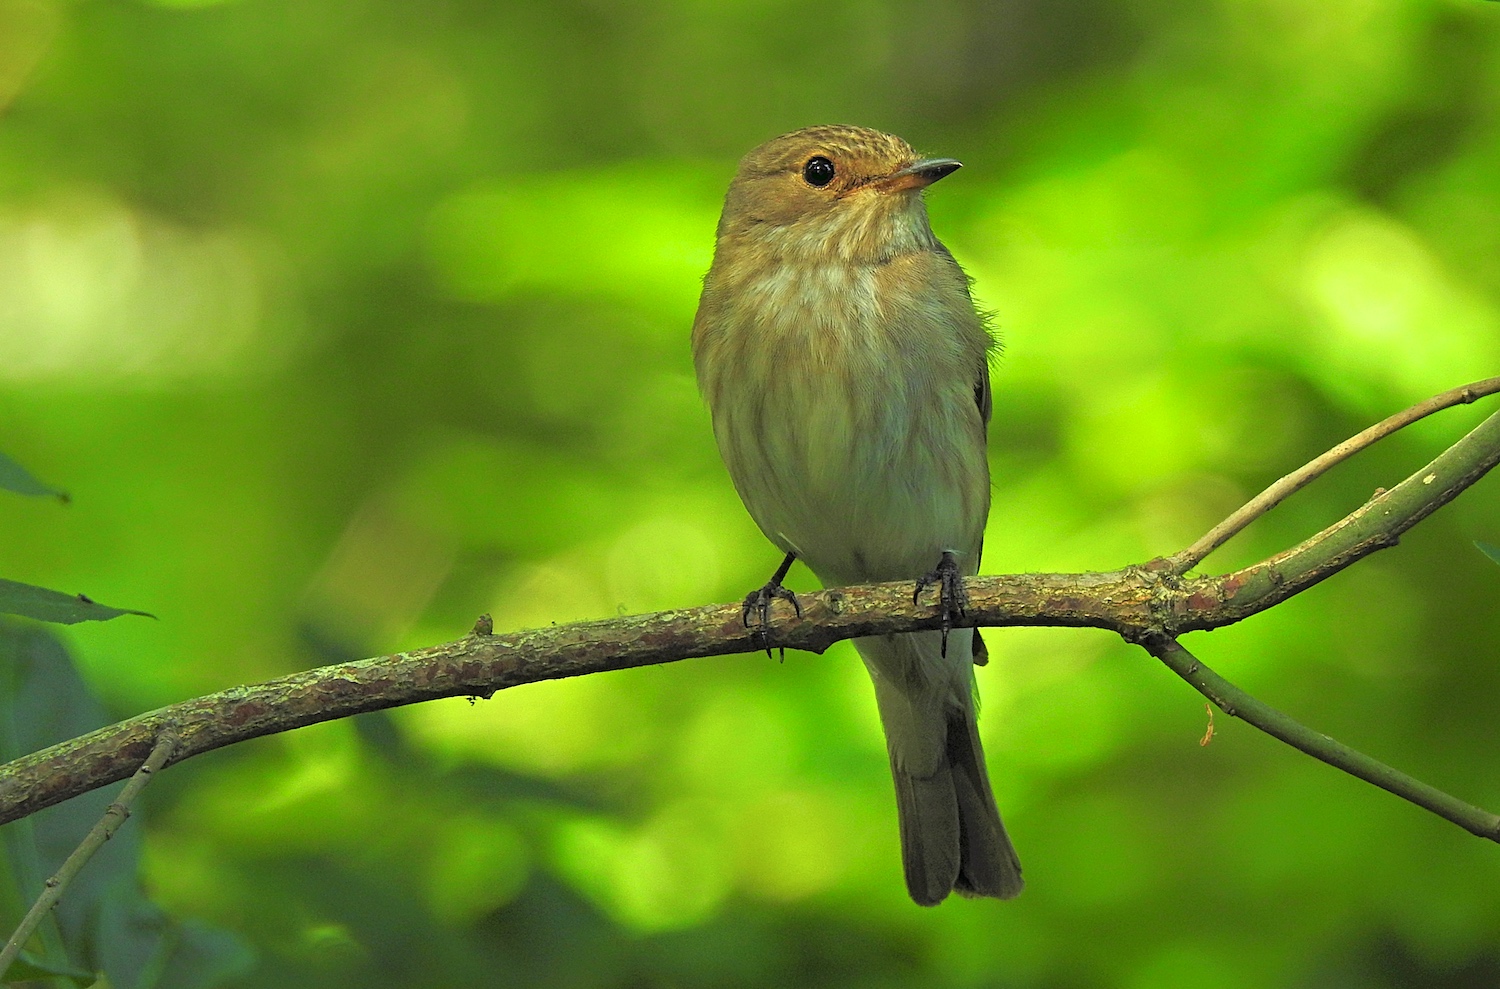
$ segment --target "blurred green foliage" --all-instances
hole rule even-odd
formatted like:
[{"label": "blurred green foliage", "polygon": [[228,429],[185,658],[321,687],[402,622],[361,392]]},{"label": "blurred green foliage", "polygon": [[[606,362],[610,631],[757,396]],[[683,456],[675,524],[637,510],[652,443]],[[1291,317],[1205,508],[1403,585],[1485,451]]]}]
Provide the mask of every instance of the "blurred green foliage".
[{"label": "blurred green foliage", "polygon": [[[1267,482],[1386,413],[1500,368],[1500,5],[1471,0],[1096,0],[599,3],[0,0],[0,443],[75,503],[0,500],[0,556],[6,576],[139,605],[163,619],[66,631],[90,684],[119,715],[315,664],[453,638],[490,610],[499,629],[739,598],[778,562],[733,495],[692,382],[687,335],[722,193],[739,154],[779,131],[833,120],[877,126],[969,166],[929,196],[935,227],[970,273],[1006,344],[996,376],[987,571],[1108,569],[1180,548]],[[892,796],[871,691],[852,651],[715,659],[533,687],[331,724],[202,757],[162,775],[147,795],[146,882],[169,912],[240,933],[262,958],[239,986],[566,986],[1487,987],[1500,983],[1500,851],[1224,718],[1206,748],[1202,700],[1147,657],[1099,632],[1009,629],[990,633],[982,725],[995,787],[1030,881],[1022,899],[913,908],[901,890]],[[1500,808],[1499,574],[1471,542],[1500,539],[1500,488],[1491,478],[1383,553],[1274,611],[1189,645],[1233,680],[1312,724],[1476,803]],[[1223,569],[1290,546],[1426,461],[1485,411],[1462,408],[1400,434],[1300,495],[1206,563]]]}]

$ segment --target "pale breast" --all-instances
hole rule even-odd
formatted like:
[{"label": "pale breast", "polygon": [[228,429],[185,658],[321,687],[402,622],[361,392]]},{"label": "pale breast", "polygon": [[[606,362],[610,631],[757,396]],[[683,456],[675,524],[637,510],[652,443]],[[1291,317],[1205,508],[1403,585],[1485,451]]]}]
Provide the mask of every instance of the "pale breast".
[{"label": "pale breast", "polygon": [[985,368],[988,340],[952,259],[926,252],[881,265],[768,266],[717,295],[711,279],[695,331],[695,355],[722,456],[748,509],[767,536],[788,552],[794,552],[828,583],[911,577],[930,569],[944,549],[961,553],[973,569],[990,497],[983,424],[975,395],[976,380]]}]

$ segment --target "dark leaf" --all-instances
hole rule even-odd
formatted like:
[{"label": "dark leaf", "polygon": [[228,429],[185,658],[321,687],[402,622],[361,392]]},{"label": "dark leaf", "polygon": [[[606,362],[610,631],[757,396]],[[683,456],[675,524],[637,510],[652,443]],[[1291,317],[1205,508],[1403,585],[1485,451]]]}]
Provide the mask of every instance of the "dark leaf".
[{"label": "dark leaf", "polygon": [[[138,886],[122,891],[115,903],[106,906],[101,925],[102,967],[105,972],[123,971],[138,972],[133,989],[202,989],[245,974],[254,966],[255,955],[245,942],[231,933],[192,922],[181,922],[169,917],[142,895]],[[133,955],[145,948],[150,953],[138,961]]]},{"label": "dark leaf", "polygon": [[78,986],[86,987],[96,984],[96,974],[65,964],[56,964],[33,957],[23,951],[0,979],[4,983],[30,982],[56,978],[66,978]]},{"label": "dark leaf", "polygon": [[[109,722],[106,713],[77,674],[60,642],[45,628],[0,621],[0,759],[8,761],[61,740],[78,736]],[[0,828],[0,847],[5,854],[13,887],[4,890],[7,913],[17,922],[45,882],[98,819],[112,797],[99,790]],[[79,954],[66,950],[58,924],[68,916],[75,900],[89,898],[90,869],[107,865],[122,847],[130,855],[136,839],[127,827],[96,856],[49,918],[39,928],[40,951],[47,959],[76,961]]]},{"label": "dark leaf", "polygon": [[1481,541],[1475,541],[1475,545],[1479,549],[1492,560],[1500,565],[1500,548],[1492,544]]},{"label": "dark leaf", "polygon": [[65,624],[73,624],[85,621],[104,621],[128,614],[155,617],[149,613],[130,609],[120,609],[102,605],[81,594],[71,595],[31,585],[0,579],[0,613],[18,615],[43,621]]},{"label": "dark leaf", "polygon": [[66,504],[70,499],[66,492],[46,485],[19,464],[4,454],[0,452],[0,489],[4,489],[25,495],[54,497]]},{"label": "dark leaf", "polygon": [[[113,989],[206,989],[248,970],[254,958],[246,945],[230,933],[171,918],[146,897],[139,884],[142,806],[138,804],[130,820],[86,864],[41,930],[42,949],[49,959],[70,959],[75,966],[101,971]],[[8,759],[93,730],[111,720],[76,672],[63,646],[44,627],[0,623],[0,758]],[[5,901],[30,903],[50,875],[96,823],[118,791],[118,786],[87,793],[0,829],[0,838],[18,891],[5,890]]]},{"label": "dark leaf", "polygon": [[75,985],[85,987],[96,985],[98,977],[96,973],[88,972],[66,964],[58,965],[32,957],[23,951],[20,956],[15,960],[0,981],[6,984],[61,978],[71,981]]}]

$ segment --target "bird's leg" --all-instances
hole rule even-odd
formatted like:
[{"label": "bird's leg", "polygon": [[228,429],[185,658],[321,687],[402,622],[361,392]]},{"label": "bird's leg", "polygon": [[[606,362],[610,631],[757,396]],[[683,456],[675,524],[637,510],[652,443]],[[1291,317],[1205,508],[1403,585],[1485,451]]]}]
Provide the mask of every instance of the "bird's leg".
[{"label": "bird's leg", "polygon": [[[755,615],[755,623],[766,649],[768,658],[772,655],[768,629],[772,602],[778,598],[792,603],[798,618],[802,615],[800,604],[795,594],[781,584],[796,557],[794,553],[789,553],[768,582],[760,588],[747,595],[742,604],[742,622],[746,628],[752,627],[751,616]],[[784,659],[784,646],[781,653]]]},{"label": "bird's leg", "polygon": [[938,606],[941,614],[942,642],[941,655],[946,658],[946,644],[953,621],[964,616],[968,597],[957,561],[952,551],[944,551],[936,567],[918,579],[913,597],[913,605],[918,604],[920,596],[925,589],[937,585],[940,590]]}]

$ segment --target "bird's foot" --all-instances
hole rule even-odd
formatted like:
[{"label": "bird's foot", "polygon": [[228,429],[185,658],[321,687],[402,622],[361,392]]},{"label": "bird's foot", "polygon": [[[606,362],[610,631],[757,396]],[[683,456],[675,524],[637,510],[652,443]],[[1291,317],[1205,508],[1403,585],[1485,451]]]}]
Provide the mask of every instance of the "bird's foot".
[{"label": "bird's foot", "polygon": [[[793,607],[798,618],[802,616],[800,603],[795,594],[781,583],[795,557],[789,554],[781,566],[768,582],[745,597],[742,606],[742,623],[747,628],[754,628],[760,636],[769,658],[771,654],[771,644],[769,635],[770,613],[773,601],[778,599],[788,601]],[[784,659],[784,646],[781,650]]]},{"label": "bird's foot", "polygon": [[941,655],[946,658],[946,648],[949,632],[955,620],[965,617],[968,598],[962,575],[953,552],[945,551],[935,568],[918,579],[913,597],[913,605],[918,604],[922,592],[930,587],[937,586],[940,591],[938,605],[941,616],[942,642]]}]

